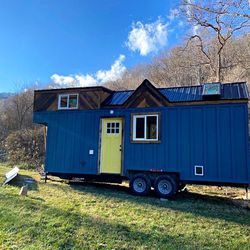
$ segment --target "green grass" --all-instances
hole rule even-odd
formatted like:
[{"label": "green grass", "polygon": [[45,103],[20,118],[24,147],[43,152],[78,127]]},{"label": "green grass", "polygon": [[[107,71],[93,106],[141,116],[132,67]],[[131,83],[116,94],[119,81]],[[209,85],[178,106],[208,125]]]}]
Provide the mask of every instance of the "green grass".
[{"label": "green grass", "polygon": [[[178,194],[174,201],[161,201],[154,196],[146,197],[137,197],[129,194],[126,185],[90,184],[71,184],[55,181],[50,181],[46,184],[40,180],[37,173],[29,171],[20,171],[20,176],[13,184],[0,187],[0,249],[120,249],[250,249],[250,211],[240,206],[236,201],[244,195],[244,190],[234,189],[229,189],[226,197],[224,189],[195,186],[188,187],[190,192]],[[39,181],[29,186],[28,197],[22,197],[18,195],[23,179],[28,176]],[[0,166],[0,183],[4,180],[3,174],[10,169],[5,166]]]}]

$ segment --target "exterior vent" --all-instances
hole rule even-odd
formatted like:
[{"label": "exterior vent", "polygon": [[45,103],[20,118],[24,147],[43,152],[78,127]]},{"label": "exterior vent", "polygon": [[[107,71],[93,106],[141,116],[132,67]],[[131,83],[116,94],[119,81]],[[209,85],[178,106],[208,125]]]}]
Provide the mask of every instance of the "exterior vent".
[{"label": "exterior vent", "polygon": [[204,174],[203,170],[203,166],[197,166],[196,164],[195,169],[195,175],[198,176],[203,176]]}]

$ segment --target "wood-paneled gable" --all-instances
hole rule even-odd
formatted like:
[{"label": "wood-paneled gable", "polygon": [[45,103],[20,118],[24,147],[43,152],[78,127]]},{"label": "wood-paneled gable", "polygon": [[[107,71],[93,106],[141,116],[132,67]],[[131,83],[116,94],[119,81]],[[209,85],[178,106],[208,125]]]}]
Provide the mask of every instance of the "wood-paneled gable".
[{"label": "wood-paneled gable", "polygon": [[91,88],[73,88],[63,89],[43,90],[39,90],[35,91],[34,102],[34,111],[54,111],[58,110],[58,98],[60,94],[78,94],[78,108],[79,110],[84,109],[96,109],[100,108],[101,104],[112,92],[111,90],[101,87],[95,87]]},{"label": "wood-paneled gable", "polygon": [[143,82],[134,92],[127,100],[124,104],[124,107],[150,107],[165,106],[169,105],[169,101],[166,98],[166,97],[161,94],[158,89],[153,86],[148,80],[144,80]]}]

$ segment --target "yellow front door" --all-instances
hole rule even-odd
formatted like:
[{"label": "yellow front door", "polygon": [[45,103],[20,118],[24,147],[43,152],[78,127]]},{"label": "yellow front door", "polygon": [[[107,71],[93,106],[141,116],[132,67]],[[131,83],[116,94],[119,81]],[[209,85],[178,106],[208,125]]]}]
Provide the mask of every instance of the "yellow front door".
[{"label": "yellow front door", "polygon": [[101,174],[102,173],[121,174],[121,159],[122,137],[122,118],[103,118],[102,120],[101,149],[100,170]]}]

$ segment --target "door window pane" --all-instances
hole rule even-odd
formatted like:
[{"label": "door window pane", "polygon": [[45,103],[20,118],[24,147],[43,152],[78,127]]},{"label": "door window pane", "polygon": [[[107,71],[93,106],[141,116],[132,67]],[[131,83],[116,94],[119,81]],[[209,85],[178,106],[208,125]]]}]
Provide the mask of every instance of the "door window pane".
[{"label": "door window pane", "polygon": [[107,134],[119,134],[120,131],[119,126],[120,128],[120,123],[108,122],[107,125]]}]

